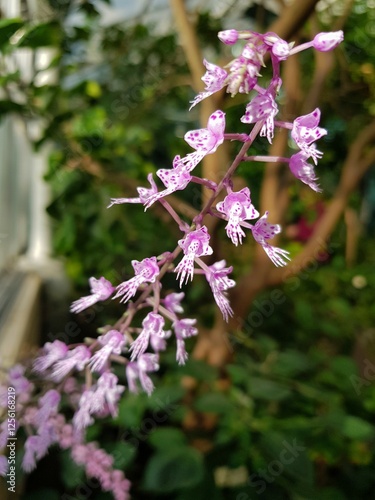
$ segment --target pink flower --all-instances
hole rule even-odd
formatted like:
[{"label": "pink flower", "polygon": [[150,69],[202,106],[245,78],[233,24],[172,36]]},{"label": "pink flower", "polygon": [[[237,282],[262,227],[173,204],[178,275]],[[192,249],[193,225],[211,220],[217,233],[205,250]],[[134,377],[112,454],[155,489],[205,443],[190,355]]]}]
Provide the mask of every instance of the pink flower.
[{"label": "pink flower", "polygon": [[35,422],[39,428],[45,425],[47,421],[52,415],[56,415],[59,405],[61,399],[61,395],[58,391],[51,389],[44,394],[38,401],[39,409],[35,417]]},{"label": "pink flower", "polygon": [[108,359],[111,354],[121,354],[121,352],[126,343],[125,336],[116,330],[110,330],[104,335],[98,337],[98,341],[103,347],[97,351],[95,353],[89,361],[89,365],[92,371],[101,371]]},{"label": "pink flower", "polygon": [[87,476],[96,478],[100,484],[103,491],[111,491],[115,500],[130,500],[129,491],[130,487],[130,483],[124,476],[122,471],[113,469],[114,458],[104,450],[99,448],[96,443],[92,442],[87,444],[76,444],[72,447],[71,456],[74,462],[79,465],[84,467]]},{"label": "pink flower", "polygon": [[134,342],[130,345],[129,351],[132,351],[131,357],[131,361],[133,361],[137,358],[144,353],[148,346],[150,339],[150,337],[154,336],[163,338],[169,336],[168,333],[163,330],[165,322],[164,318],[159,314],[151,312],[145,318],[142,323],[143,328],[140,334]]},{"label": "pink flower", "polygon": [[278,107],[272,95],[266,92],[265,94],[258,94],[246,107],[245,115],[241,118],[241,122],[246,123],[254,123],[260,121],[264,121],[260,134],[262,137],[266,136],[269,142],[272,143],[272,139],[274,135],[274,118],[278,112]]},{"label": "pink flower", "polygon": [[205,274],[211,288],[215,301],[222,313],[225,321],[228,321],[229,317],[233,315],[233,311],[226,295],[227,290],[235,286],[235,281],[228,278],[228,274],[232,272],[233,268],[232,266],[225,268],[226,260],[222,260],[208,267],[210,272],[206,272]]},{"label": "pink flower", "polygon": [[40,436],[34,435],[28,437],[25,442],[24,447],[24,454],[22,462],[22,468],[26,473],[30,472],[35,469],[37,460],[40,460],[44,455],[43,450],[44,452],[44,448],[42,445]]},{"label": "pink flower", "polygon": [[280,233],[281,229],[280,225],[274,225],[267,222],[268,214],[267,210],[264,215],[257,221],[252,230],[254,239],[261,244],[264,250],[273,263],[277,266],[284,266],[288,264],[284,259],[289,259],[289,252],[279,248],[269,245],[268,240],[273,238],[276,234]]},{"label": "pink flower", "polygon": [[291,156],[289,164],[290,169],[293,175],[307,185],[312,189],[317,192],[321,192],[322,191],[316,182],[318,179],[315,174],[314,166],[307,162],[309,156],[301,150],[300,152],[296,154]]},{"label": "pink flower", "polygon": [[242,238],[246,235],[239,224],[243,221],[253,219],[259,217],[259,213],[251,203],[250,196],[250,189],[246,187],[241,190],[242,191],[229,193],[222,202],[217,203],[216,207],[218,211],[226,215],[228,222],[226,229],[227,235],[231,240],[234,245],[242,244]]},{"label": "pink flower", "polygon": [[177,274],[177,279],[180,279],[180,288],[185,280],[186,283],[190,277],[192,281],[194,272],[194,261],[195,257],[207,255],[211,255],[213,251],[209,244],[210,235],[208,233],[206,226],[202,226],[201,228],[191,232],[186,235],[185,238],[178,241],[178,245],[183,249],[185,255],[178,265],[176,266],[175,271]]},{"label": "pink flower", "polygon": [[72,421],[74,429],[78,434],[94,422],[92,415],[94,411],[95,406],[96,402],[94,392],[90,390],[85,390],[80,397],[78,410],[75,413]]},{"label": "pink flower", "polygon": [[91,357],[91,351],[85,346],[77,346],[77,347],[68,352],[65,358],[57,362],[53,365],[52,370],[51,379],[56,382],[59,382],[73,370],[77,370],[79,371],[83,370],[85,366],[88,362]]},{"label": "pink flower", "polygon": [[55,435],[50,426],[46,426],[48,427],[43,432],[38,435],[33,435],[28,437],[25,442],[24,447],[24,454],[22,462],[22,469],[26,472],[31,472],[36,466],[36,462],[45,456],[47,452],[49,447],[57,440],[57,435]]},{"label": "pink flower", "polygon": [[31,395],[34,386],[28,379],[25,375],[26,368],[20,364],[17,364],[8,370],[8,384],[15,389],[16,395],[17,403],[23,403],[28,401]]},{"label": "pink flower", "polygon": [[181,305],[181,301],[182,301],[185,295],[183,291],[179,293],[173,293],[166,295],[164,299],[161,300],[164,304],[164,305],[170,312],[175,313],[183,313],[183,309]]},{"label": "pink flower", "polygon": [[144,205],[146,209],[150,207],[153,203],[159,199],[164,197],[178,190],[183,190],[187,186],[191,179],[191,176],[187,170],[185,166],[181,160],[179,155],[176,155],[173,161],[173,169],[159,169],[156,173],[162,181],[166,188],[165,190],[156,193],[148,197]]},{"label": "pink flower", "polygon": [[314,142],[328,133],[325,129],[318,127],[321,113],[318,107],[313,112],[299,117],[294,120],[291,135],[298,146],[308,157],[311,156],[315,164],[317,163],[317,159],[321,157],[322,153],[315,148]]},{"label": "pink flower", "polygon": [[145,204],[149,198],[157,193],[157,187],[151,172],[147,177],[147,178],[151,186],[151,188],[138,187],[137,189],[139,196],[138,198],[111,198],[111,202],[107,208],[109,208],[115,204],[132,203],[140,203]]},{"label": "pink flower", "polygon": [[59,340],[52,341],[52,343],[48,342],[43,346],[43,350],[44,354],[36,358],[33,364],[33,369],[35,372],[42,373],[46,371],[49,368],[57,361],[64,358],[69,349],[67,345]]},{"label": "pink flower", "polygon": [[191,107],[188,109],[190,110],[198,103],[207,97],[220,90],[225,86],[225,81],[227,76],[227,72],[222,68],[211,63],[203,59],[203,63],[205,66],[207,71],[206,71],[205,75],[201,78],[206,85],[205,90],[199,93],[191,103]]},{"label": "pink flower", "polygon": [[196,323],[196,319],[184,318],[186,319],[176,320],[172,325],[176,337],[177,345],[176,358],[177,362],[181,365],[185,364],[188,357],[185,347],[185,339],[197,335],[198,331],[193,325],[197,324]]},{"label": "pink flower", "polygon": [[150,258],[146,258],[141,261],[133,260],[131,263],[135,272],[135,276],[129,280],[122,283],[116,287],[117,292],[113,299],[123,296],[120,302],[127,302],[130,298],[134,296],[137,291],[138,287],[142,284],[147,282],[154,283],[159,272],[159,268],[158,266],[156,257],[152,257]]},{"label": "pink flower", "polygon": [[112,417],[116,417],[118,413],[118,402],[122,393],[125,389],[125,387],[121,385],[118,385],[118,380],[117,376],[110,372],[105,372],[98,380],[94,392],[93,405],[92,409],[94,409],[96,413],[102,412],[105,408],[106,404]]},{"label": "pink flower", "polygon": [[144,391],[149,395],[151,394],[154,388],[154,385],[151,379],[147,374],[149,372],[153,372],[159,370],[159,355],[157,354],[143,353],[145,354],[140,355],[136,362],[130,362],[126,367],[126,375],[128,383],[129,389],[131,392],[136,393],[138,392],[136,381],[139,380]]},{"label": "pink flower", "polygon": [[344,39],[343,30],[333,32],[322,32],[316,35],[313,40],[313,46],[316,50],[324,52],[332,50],[336,48]]},{"label": "pink flower", "polygon": [[185,157],[180,160],[185,164],[186,171],[191,172],[206,155],[214,153],[224,140],[225,122],[225,113],[220,110],[218,110],[211,114],[208,120],[207,128],[194,130],[187,132],[184,137],[185,141],[193,148],[197,151],[193,153],[190,153]]},{"label": "pink flower", "polygon": [[83,297],[79,299],[72,303],[70,310],[74,313],[78,313],[100,301],[107,300],[113,292],[114,288],[110,282],[103,277],[96,279],[92,276],[89,280],[91,291],[91,295]]}]

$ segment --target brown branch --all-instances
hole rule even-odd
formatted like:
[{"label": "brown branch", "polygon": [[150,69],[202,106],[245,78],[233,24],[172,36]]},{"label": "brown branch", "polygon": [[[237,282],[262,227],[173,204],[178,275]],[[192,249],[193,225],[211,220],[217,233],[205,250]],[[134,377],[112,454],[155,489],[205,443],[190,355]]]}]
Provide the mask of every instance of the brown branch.
[{"label": "brown branch", "polygon": [[196,34],[192,24],[189,20],[188,17],[184,2],[183,0],[170,0],[170,2],[176,26],[185,55],[189,67],[193,82],[193,87],[196,93],[203,90],[204,86],[201,80],[201,76],[203,75],[204,71],[203,59]]},{"label": "brown branch", "polygon": [[284,9],[280,17],[270,26],[268,31],[271,31],[276,33],[282,38],[287,40],[301,28],[315,9],[315,7],[319,0],[295,0],[293,3]]},{"label": "brown branch", "polygon": [[[196,31],[193,24],[190,20],[183,0],[170,0],[172,10],[176,26],[189,68],[192,77],[193,87],[196,92],[201,91],[204,87],[203,83],[201,79],[205,71],[203,63],[203,56],[200,47]],[[202,162],[202,177],[209,179],[215,182],[219,182],[223,169],[228,165],[229,159],[228,153],[226,145],[222,145],[220,149],[220,154],[207,155]],[[222,108],[223,93],[217,93],[200,102],[200,122],[202,127],[205,127],[209,116],[217,109]],[[211,192],[203,187],[203,194],[202,198],[203,204],[211,196]],[[213,231],[216,221],[213,219],[207,222],[209,231]]]}]

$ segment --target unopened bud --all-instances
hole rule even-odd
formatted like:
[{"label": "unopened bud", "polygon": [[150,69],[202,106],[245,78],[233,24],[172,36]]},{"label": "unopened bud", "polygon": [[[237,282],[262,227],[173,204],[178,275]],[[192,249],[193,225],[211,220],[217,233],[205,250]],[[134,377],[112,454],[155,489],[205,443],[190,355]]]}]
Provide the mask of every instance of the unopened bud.
[{"label": "unopened bud", "polygon": [[221,31],[218,33],[218,37],[224,44],[228,45],[232,45],[236,43],[238,39],[239,35],[238,31],[234,29],[230,29],[230,30]]},{"label": "unopened bud", "polygon": [[322,32],[315,36],[313,43],[314,48],[320,51],[324,52],[332,50],[338,46],[342,42],[344,38],[343,31],[342,30],[334,32]]}]

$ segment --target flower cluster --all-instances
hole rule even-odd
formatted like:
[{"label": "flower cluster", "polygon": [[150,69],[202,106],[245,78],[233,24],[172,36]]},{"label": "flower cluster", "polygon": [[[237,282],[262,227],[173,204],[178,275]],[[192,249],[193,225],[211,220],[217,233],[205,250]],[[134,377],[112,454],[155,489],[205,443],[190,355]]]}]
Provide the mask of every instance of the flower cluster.
[{"label": "flower cluster", "polygon": [[[111,491],[116,499],[128,499],[129,484],[121,471],[113,469],[113,458],[94,443],[85,444],[85,430],[96,418],[117,417],[119,400],[124,393],[142,390],[150,395],[155,387],[151,375],[159,369],[160,353],[166,349],[168,341],[175,344],[177,362],[184,365],[188,356],[185,343],[187,339],[198,334],[196,319],[185,317],[182,303],[184,292],[174,291],[162,294],[162,278],[167,273],[174,273],[179,289],[199,275],[204,275],[217,305],[227,322],[233,314],[228,292],[236,283],[229,277],[234,269],[223,260],[216,260],[208,228],[203,223],[203,217],[209,215],[224,221],[226,235],[234,246],[242,245],[249,231],[275,266],[286,266],[289,259],[288,251],[270,244],[271,240],[281,232],[280,225],[269,221],[267,210],[262,216],[252,202],[249,186],[234,192],[232,178],[240,162],[271,161],[269,156],[249,156],[248,151],[258,135],[272,143],[276,127],[289,130],[297,151],[288,158],[272,158],[272,160],[287,164],[292,174],[315,191],[320,190],[314,168],[323,153],[317,149],[316,142],[328,132],[320,126],[320,110],[316,109],[292,122],[277,120],[278,110],[277,97],[281,87],[280,63],[299,51],[312,47],[321,51],[332,50],[343,40],[342,32],[320,33],[310,42],[297,46],[282,39],[274,33],[261,34],[250,31],[227,30],[219,33],[220,40],[227,45],[243,43],[240,55],[223,68],[204,60],[206,72],[202,79],[206,88],[192,100],[191,107],[224,88],[230,95],[252,93],[239,121],[249,126],[248,134],[226,133],[226,114],[218,109],[208,117],[207,127],[188,131],[183,138],[194,151],[185,156],[175,155],[170,168],[161,168],[155,173],[163,185],[160,191],[151,173],[147,176],[151,188],[138,187],[138,198],[112,198],[108,207],[124,203],[140,203],[146,210],[158,201],[167,211],[183,233],[174,248],[158,256],[148,256],[131,262],[134,274],[115,286],[104,277],[89,279],[91,294],[76,300],[71,307],[72,313],[79,313],[100,301],[119,299],[125,309],[116,324],[102,327],[98,337],[78,345],[68,345],[58,340],[46,343],[32,365],[33,377],[47,383],[42,391],[28,380],[25,367],[18,366],[9,371],[7,383],[16,389],[18,424],[26,430],[27,435],[22,462],[23,469],[28,472],[34,469],[38,460],[45,456],[51,444],[59,444],[62,449],[70,449],[73,461],[84,468],[87,475],[96,478],[104,491]],[[193,175],[193,171],[206,156],[215,153],[225,140],[237,140],[241,147],[234,162],[228,168],[219,183]],[[181,219],[167,200],[168,195],[185,189],[192,181],[210,189],[212,194],[198,215],[188,222]],[[261,86],[261,69],[269,59],[272,65],[272,77],[266,86]],[[67,401],[74,410],[69,423],[61,412],[61,400]],[[0,448],[6,444],[7,428],[3,424],[0,428]],[[0,457],[0,475],[6,475],[7,467],[4,457]],[[0,398],[0,409],[6,406]]]}]

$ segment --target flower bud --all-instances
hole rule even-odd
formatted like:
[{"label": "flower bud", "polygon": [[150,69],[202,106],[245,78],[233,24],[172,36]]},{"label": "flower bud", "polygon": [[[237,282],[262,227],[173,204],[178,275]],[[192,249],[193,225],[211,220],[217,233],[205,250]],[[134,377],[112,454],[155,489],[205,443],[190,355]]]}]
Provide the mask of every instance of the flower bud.
[{"label": "flower bud", "polygon": [[338,46],[342,42],[344,38],[343,31],[342,30],[334,32],[323,32],[316,35],[313,41],[314,48],[320,51],[324,52],[332,50]]},{"label": "flower bud", "polygon": [[230,29],[230,30],[221,31],[218,33],[218,37],[224,44],[228,45],[232,45],[236,43],[239,37],[239,35],[238,31],[234,29]]}]

